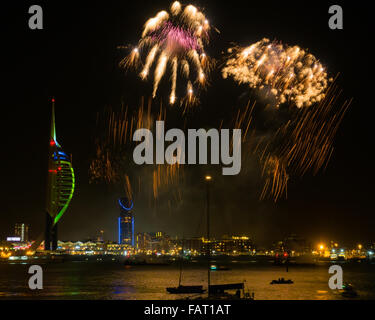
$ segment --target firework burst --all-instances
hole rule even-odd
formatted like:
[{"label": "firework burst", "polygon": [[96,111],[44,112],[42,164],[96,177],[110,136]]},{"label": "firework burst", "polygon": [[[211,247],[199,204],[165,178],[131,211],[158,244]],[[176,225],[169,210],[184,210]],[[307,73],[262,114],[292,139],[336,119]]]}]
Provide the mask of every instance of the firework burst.
[{"label": "firework burst", "polygon": [[[212,63],[207,55],[204,51],[204,45],[208,43],[209,37],[210,24],[202,12],[192,5],[182,6],[177,0],[170,6],[170,12],[165,11],[161,11],[154,17],[150,19],[145,23],[141,39],[137,47],[132,49],[131,53],[119,64],[127,69],[133,67],[140,71],[140,76],[143,80],[147,80],[150,76],[151,70],[154,66],[153,87],[152,97],[155,98],[161,81],[166,74],[170,70],[171,91],[169,98],[169,102],[172,106],[178,100],[176,94],[178,78],[185,79],[186,96],[180,100],[181,104],[185,103],[192,105],[198,100],[193,96],[194,94],[192,83],[196,83],[199,87],[204,87],[207,83],[207,75],[211,68]],[[144,64],[142,61],[142,53],[145,54]]]},{"label": "firework burst", "polygon": [[324,92],[332,79],[328,79],[325,69],[319,61],[311,54],[297,46],[290,47],[265,38],[262,40],[246,48],[240,47],[235,47],[228,49],[230,55],[222,72],[224,78],[231,77],[240,84],[248,84],[251,88],[255,88],[266,92],[268,96],[274,99],[276,107],[284,103],[294,103],[298,108],[310,106],[323,100],[325,96]]}]

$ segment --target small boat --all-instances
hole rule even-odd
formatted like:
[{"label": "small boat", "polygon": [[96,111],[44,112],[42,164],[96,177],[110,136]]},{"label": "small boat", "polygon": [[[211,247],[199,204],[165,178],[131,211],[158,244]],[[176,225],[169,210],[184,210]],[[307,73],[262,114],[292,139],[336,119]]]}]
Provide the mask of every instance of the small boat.
[{"label": "small boat", "polygon": [[226,271],[231,269],[228,267],[213,265],[211,265],[210,268],[211,271]]},{"label": "small boat", "polygon": [[[244,284],[243,282],[241,283],[236,283],[216,285],[210,285],[209,288],[209,295],[208,299],[219,300],[254,300],[254,294],[253,292],[252,297],[249,292],[245,291]],[[226,292],[232,290],[236,290],[235,293]]]},{"label": "small boat", "polygon": [[166,288],[167,291],[172,294],[182,294],[199,293],[204,293],[205,291],[201,285],[195,286],[188,286],[180,285],[177,287],[170,287]]},{"label": "small boat", "polygon": [[272,280],[270,283],[271,285],[276,284],[291,284],[295,283],[290,279],[286,280],[284,278],[280,278],[277,280]]},{"label": "small boat", "polygon": [[358,294],[354,289],[352,285],[348,283],[344,283],[346,284],[343,284],[341,293],[343,297],[350,298],[354,298],[358,296]]}]

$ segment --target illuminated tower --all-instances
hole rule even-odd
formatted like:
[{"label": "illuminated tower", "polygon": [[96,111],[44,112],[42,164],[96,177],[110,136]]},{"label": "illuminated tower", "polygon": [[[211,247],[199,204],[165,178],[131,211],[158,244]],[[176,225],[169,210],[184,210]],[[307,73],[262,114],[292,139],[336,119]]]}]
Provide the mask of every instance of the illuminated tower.
[{"label": "illuminated tower", "polygon": [[135,243],[134,238],[134,217],[132,211],[134,203],[126,198],[122,198],[118,200],[120,211],[120,215],[118,218],[118,244],[126,244],[130,245],[134,247]]},{"label": "illuminated tower", "polygon": [[56,139],[55,120],[55,112],[54,108],[55,100],[52,98],[52,107],[51,130],[49,145],[48,177],[47,188],[46,218],[45,241],[45,250],[57,250],[57,224],[68,207],[73,195],[75,186],[75,177],[70,158],[62,149]]}]

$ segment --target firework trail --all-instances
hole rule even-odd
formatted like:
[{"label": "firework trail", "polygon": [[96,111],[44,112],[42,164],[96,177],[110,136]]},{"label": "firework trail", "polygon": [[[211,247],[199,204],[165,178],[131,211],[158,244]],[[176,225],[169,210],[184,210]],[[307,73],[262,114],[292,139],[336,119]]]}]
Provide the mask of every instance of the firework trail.
[{"label": "firework trail", "polygon": [[[279,123],[279,119],[275,120],[278,124],[277,130],[267,129],[266,133],[257,128],[256,119],[268,106],[254,102],[239,110],[232,119],[231,125],[238,129],[242,129],[243,135],[243,159],[244,175],[256,156],[261,166],[261,175],[264,179],[260,199],[272,198],[275,202],[283,197],[287,198],[288,183],[291,178],[302,177],[309,171],[314,175],[326,168],[332,155],[334,138],[346,112],[350,105],[351,101],[339,102],[341,93],[334,81],[326,91],[323,100],[316,104],[312,105],[308,108],[298,109],[289,106],[285,110],[289,116],[283,123]],[[275,110],[276,114],[281,110]]]},{"label": "firework trail", "polygon": [[311,54],[297,46],[290,47],[265,38],[262,40],[245,48],[239,46],[228,49],[230,55],[226,62],[226,64],[222,70],[222,74],[224,78],[231,77],[240,84],[247,84],[251,88],[255,88],[266,93],[270,97],[274,99],[276,107],[284,103],[294,103],[298,108],[310,106],[323,100],[325,95],[324,93],[331,79],[328,79],[325,69],[317,59]]},{"label": "firework trail", "polygon": [[[152,107],[151,99],[146,108],[143,99],[141,105],[136,110],[132,110],[123,104],[120,111],[115,111],[108,109],[101,115],[98,114],[97,122],[98,132],[103,132],[104,134],[96,139],[96,153],[94,158],[91,162],[89,171],[90,175],[90,182],[103,182],[114,185],[119,184],[124,186],[126,196],[129,200],[133,198],[133,190],[132,185],[138,185],[139,190],[143,189],[156,201],[160,196],[168,187],[173,186],[172,191],[168,190],[175,199],[181,200],[181,192],[179,185],[183,178],[183,172],[180,164],[170,165],[150,165],[143,167],[134,165],[132,157],[134,147],[133,136],[134,132],[138,129],[148,129],[152,131],[154,127],[155,121],[166,121],[166,109],[161,107],[155,111]],[[151,189],[147,189],[150,185]]]},{"label": "firework trail", "polygon": [[[275,141],[282,139],[284,142],[279,144],[277,150],[278,157],[290,168],[292,173],[302,176],[310,169],[315,176],[320,169],[325,167],[333,152],[333,140],[347,110],[350,105],[351,101],[345,101],[339,108],[337,101],[340,95],[338,87],[333,84],[326,93],[326,96],[319,104],[312,108],[307,108],[297,115],[294,121],[289,121],[275,133]],[[287,139],[283,138],[287,135]]]},{"label": "firework trail", "polygon": [[264,165],[262,173],[262,176],[265,177],[265,180],[262,192],[260,196],[260,200],[267,198],[267,195],[269,195],[273,198],[276,203],[280,197],[284,194],[287,199],[287,188],[289,177],[287,170],[280,159],[275,156],[268,155],[266,160],[264,161]]},{"label": "firework trail", "polygon": [[[207,55],[204,51],[204,45],[208,43],[209,37],[210,24],[202,12],[192,5],[182,6],[177,0],[170,6],[170,12],[161,11],[154,17],[150,19],[145,23],[141,39],[137,47],[124,59],[120,62],[120,66],[127,68],[141,69],[140,76],[143,80],[148,79],[152,68],[155,63],[155,67],[153,81],[153,99],[156,95],[161,81],[167,72],[169,65],[172,71],[171,80],[171,89],[169,102],[172,106],[177,100],[177,82],[179,68],[181,71],[181,79],[186,79],[186,97],[180,102],[192,105],[196,104],[198,100],[193,97],[194,95],[192,83],[197,83],[200,87],[204,87],[207,83],[206,77],[212,67],[212,63]],[[143,65],[142,61],[141,52],[145,52],[146,57]]]}]

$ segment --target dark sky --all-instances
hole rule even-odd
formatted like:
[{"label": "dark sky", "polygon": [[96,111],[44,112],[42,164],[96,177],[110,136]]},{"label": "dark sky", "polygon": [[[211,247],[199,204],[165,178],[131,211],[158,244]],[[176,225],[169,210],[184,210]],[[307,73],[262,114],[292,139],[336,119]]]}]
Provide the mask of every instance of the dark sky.
[{"label": "dark sky", "polygon": [[[56,98],[57,136],[65,151],[73,154],[73,161],[77,179],[77,188],[70,207],[61,221],[59,238],[77,240],[93,236],[101,229],[105,230],[105,239],[116,240],[117,199],[121,194],[121,188],[103,185],[89,185],[88,180],[88,167],[94,151],[95,119],[97,112],[102,112],[106,106],[118,106],[122,100],[131,105],[150,94],[150,88],[119,69],[118,63],[125,52],[117,49],[118,45],[136,44],[145,21],[159,10],[168,8],[170,1],[78,1],[17,1],[2,8],[1,28],[2,122],[2,197],[0,213],[0,239],[12,234],[13,224],[21,221],[31,224],[31,236],[36,237],[44,228],[46,174],[51,96]],[[303,179],[290,181],[288,199],[275,204],[270,201],[259,202],[253,188],[247,188],[247,179],[217,177],[213,198],[213,234],[238,233],[253,235],[258,243],[267,243],[294,232],[314,242],[333,239],[343,242],[351,242],[375,240],[375,219],[373,207],[373,166],[370,156],[373,143],[372,124],[373,90],[366,78],[373,70],[373,50],[370,45],[372,38],[370,34],[370,9],[363,5],[356,6],[341,2],[316,3],[312,1],[295,3],[288,1],[194,1],[193,4],[203,8],[211,23],[221,31],[220,35],[214,35],[207,52],[218,59],[231,42],[247,45],[266,37],[307,48],[326,65],[331,76],[340,72],[339,84],[343,90],[343,98],[355,98],[336,137],[335,151],[326,171],[314,177],[308,175]],[[164,231],[172,235],[199,236],[203,229],[201,225],[204,208],[204,193],[199,191],[199,184],[186,189],[183,204],[170,213],[162,202],[158,208],[151,208],[146,201],[135,203],[136,231]],[[220,73],[212,74],[212,84],[207,93],[202,93],[202,105],[198,108],[202,119],[220,116],[226,108],[233,106],[242,92],[234,84],[220,78]],[[342,4],[344,11],[344,30],[333,31],[328,28],[328,9],[331,4]],[[40,4],[44,10],[44,30],[29,30],[28,25],[28,7],[33,4]]]}]

